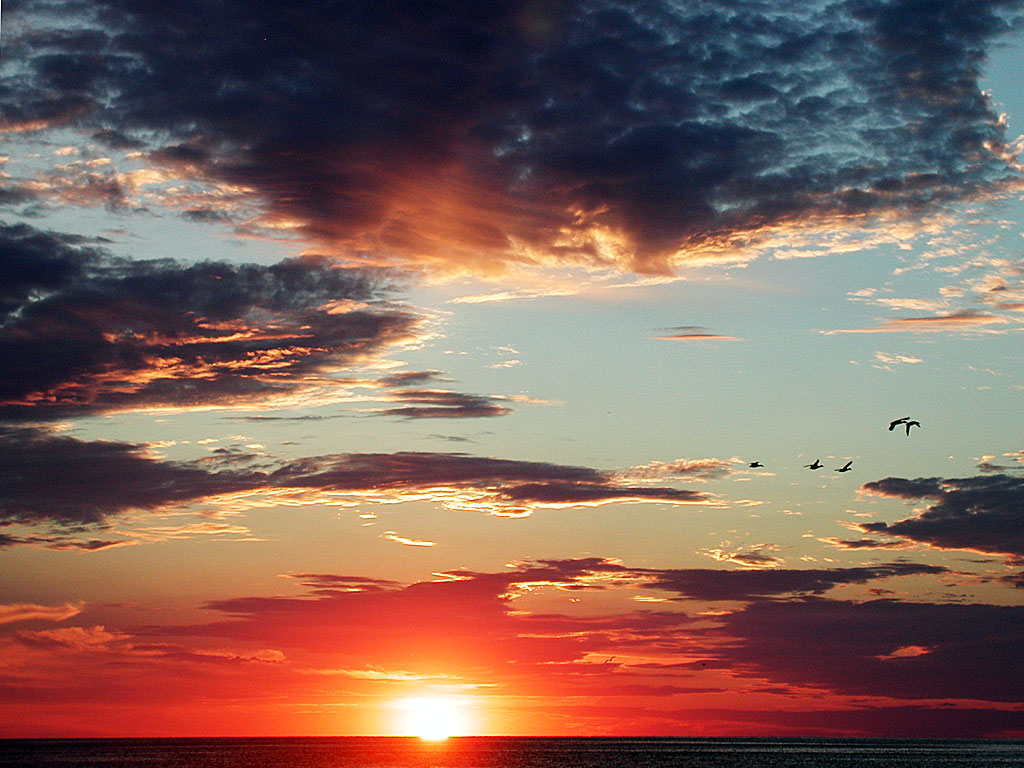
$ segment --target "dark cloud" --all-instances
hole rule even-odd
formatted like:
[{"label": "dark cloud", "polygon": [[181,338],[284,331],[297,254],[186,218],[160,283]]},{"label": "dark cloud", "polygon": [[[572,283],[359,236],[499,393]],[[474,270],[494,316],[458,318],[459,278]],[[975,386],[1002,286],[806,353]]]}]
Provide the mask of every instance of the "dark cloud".
[{"label": "dark cloud", "polygon": [[199,208],[197,209],[190,209],[183,211],[182,216],[187,220],[199,223],[224,223],[232,221],[230,216],[221,211],[208,208]]},{"label": "dark cloud", "polygon": [[887,696],[899,699],[974,699],[984,701],[1016,702],[1024,698],[1024,662],[1018,649],[1024,640],[1024,608],[1017,606],[938,604],[877,600],[860,603],[810,598],[799,601],[757,601],[721,619],[725,633],[741,640],[734,646],[717,648],[715,654],[739,673],[797,684],[821,686],[832,692],[859,695]]},{"label": "dark cloud", "polygon": [[[673,593],[682,599],[754,602],[782,597],[801,598],[822,595],[834,587],[853,584],[863,585],[892,578],[922,575],[935,576],[949,572],[944,567],[910,563],[894,563],[847,568],[734,570],[712,569],[657,569],[628,567],[616,561],[593,557],[561,560],[542,560],[522,564],[518,567],[537,579],[559,584],[565,588],[605,588],[612,585],[629,584]],[[458,571],[457,575],[480,576],[469,572]],[[595,575],[601,578],[590,582]]]},{"label": "dark cloud", "polygon": [[834,537],[826,537],[818,540],[841,549],[851,550],[868,549],[902,549],[912,545],[905,542],[895,541],[881,541],[874,539],[867,538],[853,539],[841,539]]},{"label": "dark cloud", "polygon": [[379,381],[382,385],[396,387],[405,386],[433,381],[440,377],[442,371],[432,370],[424,370],[422,371],[403,371],[381,377]]},{"label": "dark cloud", "polygon": [[114,149],[129,150],[133,150],[140,149],[146,146],[144,141],[128,136],[118,131],[108,129],[104,129],[93,133],[92,138]]},{"label": "dark cloud", "polygon": [[380,378],[377,383],[388,390],[382,394],[382,399],[404,404],[400,406],[381,409],[377,414],[403,417],[407,419],[440,418],[470,418],[500,416],[512,411],[507,405],[508,397],[476,395],[435,388],[414,388],[409,385],[430,383],[441,378],[441,372],[436,370],[400,371]]},{"label": "dark cloud", "polygon": [[186,265],[171,261],[130,261],[114,259],[70,242],[71,237],[39,232],[22,225],[0,229],[0,247],[6,251],[0,266],[0,308],[6,320],[0,327],[0,418],[38,420],[90,413],[160,407],[258,406],[291,398],[331,402],[345,387],[328,375],[372,357],[386,348],[414,338],[421,318],[383,299],[393,288],[387,276],[374,270],[333,268],[325,258],[303,257],[268,266],[208,262]]},{"label": "dark cloud", "polygon": [[[49,522],[71,527],[100,523],[109,516],[133,510],[158,510],[172,505],[185,504],[210,496],[252,487],[254,477],[241,473],[213,473],[198,466],[164,462],[145,455],[143,446],[110,441],[87,442],[27,429],[0,429],[0,463],[4,468],[4,481],[0,486],[0,522],[38,523]],[[8,543],[34,543],[23,540]]]},{"label": "dark cloud", "polygon": [[130,545],[135,542],[124,539],[93,539],[79,540],[66,537],[33,535],[29,536],[18,536],[0,533],[0,548],[16,546],[32,546],[44,549],[59,551],[75,550],[89,552],[99,551],[116,547]]},{"label": "dark cloud", "polygon": [[308,256],[268,266],[205,262],[187,265],[172,261],[131,261],[112,257],[75,236],[39,231],[25,225],[0,226],[0,337],[0,419],[41,420],[95,413],[152,408],[259,407],[271,404],[322,404],[344,400],[353,386],[377,388],[382,400],[395,404],[376,413],[410,418],[475,418],[509,414],[508,398],[404,386],[437,378],[438,371],[410,371],[368,380],[339,378],[338,373],[373,358],[383,350],[417,337],[421,317],[386,300],[396,287],[386,273],[375,269],[339,269],[324,257]]},{"label": "dark cloud", "polygon": [[[1012,24],[1019,4],[1010,0],[860,0],[815,4],[598,2],[502,0],[468,6],[455,0],[276,4],[256,0],[229,4],[122,1],[52,5],[72,21],[58,29],[36,24],[6,46],[26,67],[6,88],[0,126],[19,131],[77,120],[107,142],[126,146],[145,137],[171,137],[149,157],[206,179],[252,187],[270,216],[301,222],[305,233],[359,254],[489,270],[506,260],[567,260],[647,271],[667,270],[675,253],[748,236],[763,226],[823,217],[906,210],[983,191],[1012,172],[1000,155],[1005,129],[978,85],[987,50]],[[38,2],[17,9],[31,17]]]},{"label": "dark cloud", "polygon": [[299,573],[290,575],[291,578],[298,580],[302,586],[311,588],[314,594],[327,594],[335,592],[355,592],[374,591],[397,587],[401,583],[391,580],[370,578],[358,576],[348,576],[332,574]]},{"label": "dark cloud", "polygon": [[726,570],[692,569],[660,571],[656,579],[650,583],[652,587],[677,593],[681,597],[706,600],[745,600],[786,595],[820,595],[837,586],[847,584],[865,584],[887,578],[924,574],[934,575],[946,572],[942,567],[904,563],[847,568],[794,570],[790,569]]},{"label": "dark cloud", "polygon": [[30,300],[60,291],[83,277],[87,269],[100,261],[101,253],[93,248],[85,247],[80,236],[41,231],[24,224],[9,225],[0,224],[0,248],[4,256],[0,259],[0,329],[6,326],[12,316],[20,312]]},{"label": "dark cloud", "polygon": [[866,533],[896,536],[944,549],[967,549],[989,554],[1008,555],[1017,559],[1024,559],[1024,478],[1001,474],[988,474],[974,477],[953,479],[931,478],[906,479],[891,477],[865,484],[862,489],[871,494],[904,499],[929,499],[934,503],[916,516],[889,524],[884,522],[864,523],[857,526]]},{"label": "dark cloud", "polygon": [[[289,491],[315,500],[336,498],[338,494],[373,501],[400,501],[405,497],[435,501],[450,507],[514,516],[530,514],[534,509],[588,506],[616,502],[641,502],[675,504],[710,503],[707,494],[667,487],[638,487],[616,482],[612,474],[584,467],[487,458],[455,453],[346,454],[304,458],[268,466],[246,467],[256,456],[228,451],[191,462],[168,462],[147,455],[145,446],[111,441],[86,442],[29,428],[0,429],[0,463],[5,469],[5,481],[0,487],[0,523],[45,523],[73,527],[101,523],[108,517],[135,510],[151,511],[197,503],[216,504],[216,497],[226,494],[256,495],[264,492]],[[5,537],[6,545],[32,542]]]},{"label": "dark cloud", "polygon": [[[25,94],[18,94],[22,97],[16,102],[7,101],[0,114],[0,133],[13,132],[34,131],[66,124],[82,116],[93,109],[95,105],[93,101],[85,97],[74,95],[55,95],[47,97],[25,97]],[[9,93],[11,88],[5,88]]]},{"label": "dark cloud", "polygon": [[400,416],[409,419],[487,417],[505,415],[512,410],[502,403],[508,399],[491,396],[482,396],[435,389],[397,389],[388,395],[390,399],[410,404],[381,410],[382,415]]},{"label": "dark cloud", "polygon": [[393,454],[353,454],[297,460],[269,474],[268,481],[277,487],[306,488],[322,492],[354,492],[400,496],[406,492],[417,495],[434,488],[433,497],[451,507],[480,510],[500,515],[527,515],[537,508],[590,506],[616,502],[642,502],[676,504],[709,503],[713,500],[707,494],[668,487],[640,487],[617,482],[612,474],[584,467],[480,457],[457,453],[400,452]]},{"label": "dark cloud", "polygon": [[37,195],[21,186],[4,185],[0,187],[0,206],[12,206],[30,202],[37,199]]}]

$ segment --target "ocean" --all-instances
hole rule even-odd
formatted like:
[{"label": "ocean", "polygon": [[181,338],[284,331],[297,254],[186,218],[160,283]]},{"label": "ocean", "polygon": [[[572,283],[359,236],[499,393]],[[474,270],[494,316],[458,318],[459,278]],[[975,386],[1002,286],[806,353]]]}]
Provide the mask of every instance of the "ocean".
[{"label": "ocean", "polygon": [[1024,766],[1024,740],[770,739],[572,738],[468,737],[428,743],[412,738],[337,737],[331,738],[95,739],[0,740],[0,768],[41,768],[45,766],[107,768],[679,768],[991,768]]}]

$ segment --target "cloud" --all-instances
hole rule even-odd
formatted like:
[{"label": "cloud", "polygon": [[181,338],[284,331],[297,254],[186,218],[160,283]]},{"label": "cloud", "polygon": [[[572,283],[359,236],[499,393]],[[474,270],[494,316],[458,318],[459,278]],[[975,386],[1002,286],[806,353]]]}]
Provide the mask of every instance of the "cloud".
[{"label": "cloud", "polygon": [[984,193],[1017,172],[1006,145],[1005,128],[978,84],[988,49],[1013,24],[1014,5],[996,0],[927,4],[906,0],[775,4],[737,9],[733,3],[491,2],[466,10],[464,3],[352,2],[331,6],[190,3],[175,13],[139,0],[89,4],[52,3],[63,24],[48,23],[43,2],[20,6],[22,33],[5,38],[5,55],[19,62],[0,115],[0,128],[24,131],[68,124],[121,148],[167,136],[166,143],[149,146],[148,162],[208,184],[250,189],[266,226],[287,226],[349,255],[446,271],[494,272],[509,264],[561,263],[659,273],[688,259],[724,254],[763,231],[811,220],[858,220],[876,213],[917,213],[930,204]]},{"label": "cloud", "polygon": [[730,552],[719,548],[707,550],[703,553],[719,562],[725,562],[756,569],[778,567],[786,561],[765,551],[778,548],[761,545],[746,552]]},{"label": "cloud", "polygon": [[923,362],[922,358],[906,355],[884,353],[877,350],[874,356],[878,363],[875,367],[885,370],[892,370],[892,367],[899,364],[918,364]]},{"label": "cloud", "polygon": [[500,416],[511,412],[510,408],[502,404],[507,398],[496,396],[482,396],[437,389],[415,389],[405,388],[392,390],[387,397],[396,401],[410,404],[398,407],[386,408],[379,411],[380,415],[398,416],[408,419],[439,418],[474,418]]},{"label": "cloud", "polygon": [[396,286],[390,275],[378,269],[341,269],[325,257],[307,256],[268,266],[205,262],[187,265],[172,261],[132,261],[114,258],[75,236],[39,231],[25,225],[0,226],[0,245],[11,254],[0,266],[0,418],[11,420],[42,420],[110,412],[147,409],[263,408],[273,405],[320,405],[358,399],[351,390],[363,386],[380,390],[380,399],[399,404],[377,412],[411,419],[493,417],[510,413],[509,398],[408,386],[437,378],[439,371],[411,371],[375,379],[340,378],[337,374],[371,362],[383,352],[421,338],[423,317],[386,299]]},{"label": "cloud", "polygon": [[[339,269],[320,257],[303,257],[268,266],[204,262],[186,266],[172,261],[124,261],[78,245],[74,238],[17,227],[0,228],[0,244],[13,254],[0,267],[4,279],[0,307],[7,319],[0,328],[0,417],[37,420],[104,412],[150,408],[260,407],[272,402],[327,402],[344,398],[345,386],[329,375],[372,358],[385,349],[416,339],[421,318],[384,300],[391,287],[386,274],[371,270]],[[358,301],[360,308],[345,312],[332,311],[343,297]]]},{"label": "cloud", "polygon": [[32,298],[63,289],[84,276],[87,269],[100,261],[103,255],[97,249],[84,246],[85,239],[80,236],[39,231],[25,224],[0,225],[0,235],[4,256],[0,264],[0,318],[5,324],[23,308]]},{"label": "cloud", "polygon": [[922,333],[977,330],[989,325],[1003,325],[1009,322],[1006,318],[976,311],[965,310],[944,315],[887,319],[878,326],[855,329],[841,329],[826,331],[827,334],[850,333],[895,333],[899,332]]},{"label": "cloud", "polygon": [[852,540],[846,540],[833,537],[822,537],[817,540],[840,549],[849,550],[874,549],[904,549],[911,545],[906,542],[894,541],[879,541],[874,539],[864,538]]},{"label": "cloud", "polygon": [[928,508],[911,517],[892,523],[877,522],[857,524],[857,528],[865,533],[899,537],[943,549],[963,549],[1024,559],[1024,478],[1001,474],[987,474],[968,478],[919,478],[914,480],[891,477],[865,484],[861,490],[873,495],[906,499],[928,499],[933,502]]},{"label": "cloud", "polygon": [[92,538],[84,540],[64,536],[42,535],[19,536],[0,533],[0,548],[25,545],[55,551],[72,551],[95,552],[118,547],[133,545],[134,541],[123,539],[100,539]]},{"label": "cloud", "polygon": [[61,605],[42,605],[26,603],[18,603],[16,604],[0,604],[0,624],[4,624],[17,622],[42,620],[58,622],[71,618],[79,614],[83,607],[83,603],[65,603]]},{"label": "cloud", "polygon": [[676,477],[702,481],[722,478],[730,474],[733,466],[732,462],[714,458],[702,459],[688,459],[681,458],[668,462],[657,461],[647,464],[629,468],[621,473],[622,477],[631,482],[638,482],[655,481],[671,477]]},{"label": "cloud", "polygon": [[934,575],[946,572],[943,567],[903,563],[845,568],[796,570],[783,568],[730,570],[689,569],[659,571],[649,586],[656,589],[673,592],[680,598],[706,600],[755,600],[760,598],[799,595],[820,595],[837,586],[848,584],[865,584],[883,579],[924,574]]},{"label": "cloud", "polygon": [[32,646],[55,648],[65,651],[80,653],[88,653],[106,651],[111,643],[125,639],[128,635],[108,631],[102,626],[97,625],[89,628],[81,627],[69,627],[47,630],[31,631],[21,631],[16,636],[19,642]]},{"label": "cloud", "polygon": [[[715,500],[707,494],[675,488],[632,485],[620,482],[614,474],[584,467],[471,456],[459,453],[340,454],[279,461],[257,470],[239,466],[231,454],[222,462],[216,455],[192,462],[167,462],[147,454],[146,446],[112,441],[87,442],[31,428],[0,429],[0,461],[9,473],[0,491],[0,523],[48,523],[73,527],[99,524],[114,516],[136,511],[156,511],[195,504],[237,506],[269,494],[281,502],[341,504],[363,502],[430,501],[451,509],[463,509],[505,516],[526,516],[536,510],[594,506],[612,503],[709,504]],[[249,535],[243,527],[206,523],[200,525],[139,529],[138,538],[163,539],[185,535],[212,534]],[[13,538],[5,544],[55,542],[55,538]],[[61,477],[61,484],[54,486],[52,477]]]},{"label": "cloud", "polygon": [[708,494],[666,487],[653,487],[622,484],[611,474],[584,467],[480,457],[457,453],[400,452],[393,454],[352,454],[302,459],[286,465],[268,474],[268,483],[277,487],[297,489],[325,495],[358,496],[364,499],[423,499],[438,502],[448,508],[480,511],[503,516],[525,516],[537,509],[582,507],[616,503],[705,504],[714,502]]},{"label": "cloud", "polygon": [[[110,441],[86,442],[29,428],[19,429],[0,429],[0,461],[9,471],[0,491],[0,521],[27,523],[47,521],[69,526],[100,523],[110,516],[134,510],[158,510],[252,487],[256,481],[255,475],[239,472],[214,473],[196,465],[163,462],[147,455],[144,446]],[[60,477],[60,484],[53,483],[55,477]]]},{"label": "cloud", "polygon": [[436,542],[422,540],[418,540],[405,537],[398,534],[393,531],[386,531],[381,535],[386,539],[406,546],[417,547],[432,547],[436,545]]},{"label": "cloud", "polygon": [[[721,618],[724,632],[741,639],[735,646],[715,649],[720,659],[745,675],[821,687],[829,691],[854,695],[888,696],[897,699],[952,699],[1011,702],[1020,700],[1022,689],[1020,682],[1024,668],[1019,652],[1020,632],[1016,629],[1024,618],[1024,609],[1018,606],[939,604],[875,600],[861,603],[814,598],[799,601],[758,601]],[[927,653],[914,655],[898,654],[899,650],[915,646],[930,649]]]},{"label": "cloud", "polygon": [[708,332],[707,329],[699,326],[680,326],[680,327],[661,329],[670,333],[651,337],[656,340],[683,341],[711,341],[715,340],[736,341],[741,339],[731,336],[715,334]]}]

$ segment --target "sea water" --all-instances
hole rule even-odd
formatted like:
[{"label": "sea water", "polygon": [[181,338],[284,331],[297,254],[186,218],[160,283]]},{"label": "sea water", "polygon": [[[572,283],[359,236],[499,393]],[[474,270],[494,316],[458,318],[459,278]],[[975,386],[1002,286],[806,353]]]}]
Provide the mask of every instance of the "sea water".
[{"label": "sea water", "polygon": [[431,743],[409,738],[338,737],[332,738],[102,739],[0,740],[0,767],[5,768],[41,768],[45,766],[112,768],[669,768],[1019,768],[1024,765],[1024,741],[992,740],[787,739],[568,738],[466,737]]}]

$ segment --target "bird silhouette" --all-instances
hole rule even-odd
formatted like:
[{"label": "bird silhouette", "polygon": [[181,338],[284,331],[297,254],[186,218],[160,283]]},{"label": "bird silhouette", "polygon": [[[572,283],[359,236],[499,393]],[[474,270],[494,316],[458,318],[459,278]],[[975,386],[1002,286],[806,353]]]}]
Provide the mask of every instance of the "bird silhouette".
[{"label": "bird silhouette", "polygon": [[889,431],[893,431],[896,426],[907,422],[910,418],[909,416],[907,417],[903,417],[896,420],[892,421],[888,427]]},{"label": "bird silhouette", "polygon": [[808,465],[803,465],[812,470],[816,470],[821,468],[823,466],[817,458],[813,463]]},{"label": "bird silhouette", "polygon": [[911,427],[916,426],[920,428],[921,426],[919,422],[915,420],[911,421],[908,421],[905,423],[906,433],[908,437],[910,434]]},{"label": "bird silhouette", "polygon": [[839,472],[844,472],[851,471],[852,460],[846,463],[843,467],[833,470]]},{"label": "bird silhouette", "polygon": [[749,468],[756,468],[763,467],[764,465],[758,461],[755,461],[748,464]]}]

